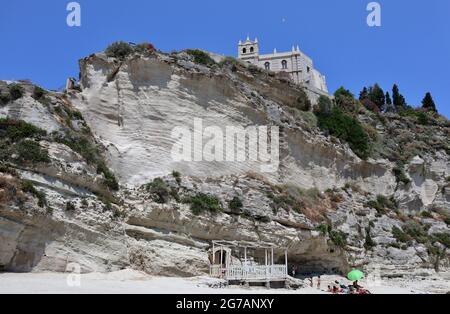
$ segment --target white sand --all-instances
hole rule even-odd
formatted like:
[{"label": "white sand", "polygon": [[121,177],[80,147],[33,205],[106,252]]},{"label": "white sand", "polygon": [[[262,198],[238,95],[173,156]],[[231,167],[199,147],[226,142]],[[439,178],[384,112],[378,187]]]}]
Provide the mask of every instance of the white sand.
[{"label": "white sand", "polygon": [[[217,282],[207,277],[181,278],[156,277],[130,270],[124,271],[105,274],[88,274],[80,276],[80,286],[70,286],[67,282],[68,274],[44,273],[34,273],[20,274],[6,273],[0,274],[0,294],[48,294],[52,293],[61,294],[89,294],[93,293],[104,294],[183,294],[265,294],[269,293],[280,294],[320,294],[326,292],[310,287],[297,290],[255,288],[232,287],[222,288],[211,288],[206,284]],[[374,293],[379,294],[445,293],[450,290],[450,284],[448,277],[413,281],[402,280],[382,281],[379,285],[368,288]],[[322,276],[322,289],[326,288],[328,284],[337,279],[342,281],[346,279],[336,276]],[[360,283],[364,285],[364,280]]]}]

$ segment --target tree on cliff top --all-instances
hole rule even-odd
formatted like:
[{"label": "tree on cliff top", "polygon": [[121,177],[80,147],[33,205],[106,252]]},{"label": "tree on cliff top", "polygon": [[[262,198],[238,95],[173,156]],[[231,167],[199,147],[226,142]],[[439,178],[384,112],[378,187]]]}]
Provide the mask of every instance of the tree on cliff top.
[{"label": "tree on cliff top", "polygon": [[436,106],[433,99],[431,95],[432,94],[428,92],[422,101],[422,108],[430,111],[437,112]]}]

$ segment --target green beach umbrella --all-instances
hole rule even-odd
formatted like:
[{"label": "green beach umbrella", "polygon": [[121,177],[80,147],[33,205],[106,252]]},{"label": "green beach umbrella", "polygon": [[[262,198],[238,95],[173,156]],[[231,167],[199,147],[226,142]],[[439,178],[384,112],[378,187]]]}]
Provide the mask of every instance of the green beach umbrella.
[{"label": "green beach umbrella", "polygon": [[364,273],[359,270],[357,270],[355,269],[348,273],[347,278],[351,281],[357,281],[363,278],[364,277]]}]

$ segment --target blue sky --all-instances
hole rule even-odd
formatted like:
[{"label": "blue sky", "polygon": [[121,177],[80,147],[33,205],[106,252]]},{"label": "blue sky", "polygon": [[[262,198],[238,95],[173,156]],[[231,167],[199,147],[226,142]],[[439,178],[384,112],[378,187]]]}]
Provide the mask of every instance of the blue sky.
[{"label": "blue sky", "polygon": [[78,59],[103,49],[111,42],[121,40],[136,42],[149,41],[164,52],[189,48],[200,48],[228,55],[237,55],[237,42],[248,35],[259,38],[263,52],[290,50],[293,44],[299,44],[301,49],[315,60],[315,66],[327,76],[329,88],[331,92],[343,85],[358,94],[362,87],[377,82],[386,90],[396,83],[411,105],[418,105],[427,91],[431,91],[440,112],[450,118],[450,0],[378,0],[382,7],[382,26],[378,28],[369,28],[366,23],[368,0],[280,0],[276,1],[256,0],[243,1],[183,0],[159,1],[137,0],[117,1],[95,0],[79,0],[82,11],[81,28],[69,28],[66,23],[66,5],[71,1],[59,0],[4,0],[0,5],[0,79],[28,79],[47,88],[56,89],[64,85],[67,76],[78,76]]}]

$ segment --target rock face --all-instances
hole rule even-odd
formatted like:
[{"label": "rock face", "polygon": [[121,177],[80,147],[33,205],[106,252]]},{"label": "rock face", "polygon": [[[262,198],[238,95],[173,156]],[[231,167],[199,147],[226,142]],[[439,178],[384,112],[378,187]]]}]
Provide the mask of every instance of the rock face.
[{"label": "rock face", "polygon": [[260,164],[248,162],[175,162],[170,158],[176,139],[172,138],[172,132],[177,125],[194,131],[194,118],[202,118],[204,128],[211,126],[222,127],[227,126],[246,127],[252,125],[278,125],[282,130],[280,141],[282,145],[279,171],[272,174],[262,173],[274,182],[289,182],[305,188],[317,187],[324,190],[334,186],[342,186],[349,180],[355,180],[365,185],[368,190],[384,193],[393,193],[395,180],[390,172],[390,166],[374,162],[369,164],[360,160],[348,149],[334,145],[318,134],[314,136],[305,133],[283,106],[283,102],[289,102],[293,96],[282,96],[279,91],[265,90],[259,85],[255,87],[255,80],[243,81],[244,74],[240,72],[228,72],[207,68],[179,58],[159,55],[149,59],[133,58],[119,64],[109,62],[100,55],[81,60],[83,94],[76,94],[71,101],[81,111],[96,135],[108,147],[110,161],[123,183],[134,186],[143,184],[156,177],[168,175],[175,170],[187,175],[202,177],[208,176],[217,178],[226,175],[237,175],[251,171],[261,173]]},{"label": "rock face", "polygon": [[[157,275],[188,276],[208,273],[211,240],[245,241],[270,243],[288,249],[290,266],[297,265],[302,272],[344,272],[353,267],[379,269],[386,275],[409,273],[413,270],[448,267],[448,225],[450,199],[449,192],[450,160],[446,151],[439,149],[413,158],[403,167],[409,182],[400,182],[393,169],[399,166],[384,158],[360,160],[345,143],[326,136],[314,125],[314,113],[295,109],[301,88],[243,64],[208,67],[197,63],[186,53],[168,55],[155,53],[147,57],[135,55],[121,61],[97,54],[80,61],[81,91],[71,90],[64,94],[50,93],[43,101],[32,98],[32,86],[25,86],[25,96],[0,107],[0,116],[25,121],[52,133],[38,144],[49,152],[50,162],[23,165],[12,157],[6,164],[17,172],[13,176],[0,167],[0,197],[12,188],[20,190],[21,180],[31,181],[38,191],[45,194],[47,206],[39,206],[37,198],[28,194],[21,202],[17,193],[0,203],[0,267],[9,271],[64,271],[71,262],[80,264],[84,272],[98,271],[105,272],[131,267]],[[172,137],[173,128],[184,127],[194,131],[194,118],[202,119],[203,127],[220,127],[277,126],[280,131],[280,161],[278,170],[270,173],[261,170],[262,162],[176,162],[170,155],[177,139]],[[90,156],[91,149],[58,139],[57,134],[83,134],[94,140],[111,171],[118,177],[120,188],[116,193],[102,184],[108,175],[100,161]],[[191,210],[190,198],[202,194],[213,195],[220,203],[221,211],[196,214]],[[163,178],[159,192],[153,192],[147,184],[158,177]],[[242,200],[242,206],[229,206],[234,197]],[[165,198],[164,205],[154,200],[161,192]],[[411,224],[420,226],[418,233],[408,231]],[[275,253],[275,259],[284,260],[283,250]],[[448,125],[439,132],[449,133]],[[199,147],[193,146],[192,156]]]}]

